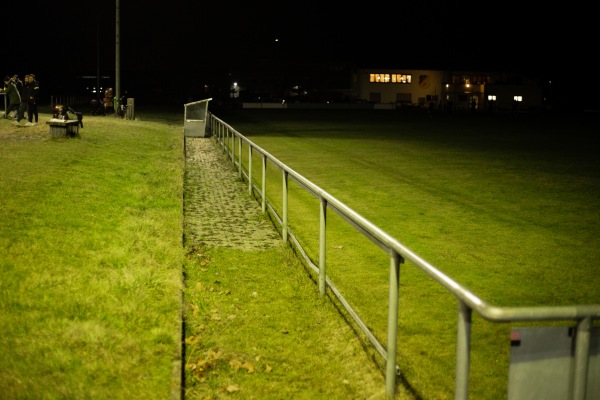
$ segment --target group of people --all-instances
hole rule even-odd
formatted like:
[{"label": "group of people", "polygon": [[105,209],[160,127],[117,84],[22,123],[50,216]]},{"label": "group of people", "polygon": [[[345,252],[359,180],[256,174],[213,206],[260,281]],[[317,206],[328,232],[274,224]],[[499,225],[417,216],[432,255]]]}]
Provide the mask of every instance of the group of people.
[{"label": "group of people", "polygon": [[16,73],[13,77],[6,76],[4,79],[4,85],[3,92],[5,93],[8,103],[8,107],[5,114],[0,112],[0,116],[10,118],[10,113],[14,112],[12,117],[14,120],[12,124],[19,125],[27,113],[27,121],[24,126],[32,126],[38,124],[38,103],[40,86],[34,74],[29,74],[25,76],[25,82],[21,81]]}]

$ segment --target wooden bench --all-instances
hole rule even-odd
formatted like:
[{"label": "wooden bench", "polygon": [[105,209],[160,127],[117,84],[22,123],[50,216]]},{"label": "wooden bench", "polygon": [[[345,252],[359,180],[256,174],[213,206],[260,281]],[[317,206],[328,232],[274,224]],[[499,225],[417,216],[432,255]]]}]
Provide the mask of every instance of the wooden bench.
[{"label": "wooden bench", "polygon": [[76,120],[67,120],[52,118],[46,122],[50,127],[50,134],[52,138],[75,137],[79,137],[79,130],[80,122]]}]

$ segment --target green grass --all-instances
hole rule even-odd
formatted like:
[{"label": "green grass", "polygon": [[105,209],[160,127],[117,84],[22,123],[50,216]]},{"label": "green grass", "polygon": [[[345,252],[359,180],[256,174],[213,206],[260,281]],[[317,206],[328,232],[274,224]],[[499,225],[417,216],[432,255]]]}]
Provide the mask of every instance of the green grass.
[{"label": "green grass", "polygon": [[[340,399],[384,398],[382,362],[334,300],[319,297],[314,278],[287,247],[248,252],[182,246],[183,167],[182,110],[167,116],[140,113],[140,121],[85,116],[80,138],[50,140],[43,113],[38,127],[16,128],[0,119],[0,369],[0,399],[164,399],[179,391],[177,369],[180,358],[181,312],[185,313],[184,378],[185,399],[249,398]],[[597,116],[556,116],[544,119],[533,115],[506,116],[434,115],[386,112],[250,111],[215,114],[486,300],[499,305],[600,304],[598,209],[600,205]],[[397,399],[452,399],[454,390],[456,300],[409,263],[401,266],[398,362],[402,372]],[[382,342],[386,340],[388,257],[329,212],[328,223],[328,273]],[[473,317],[470,398],[506,399],[510,324],[492,324]],[[313,257],[318,253],[318,202],[292,183],[290,222]],[[271,204],[280,204],[281,178],[270,165],[267,193]],[[181,310],[182,290],[186,307]]]},{"label": "green grass", "polygon": [[[433,118],[424,113],[310,111],[294,110],[245,110],[239,113],[223,112],[223,119],[262,148],[330,193],[485,300],[501,306],[600,304],[600,275],[597,268],[599,253],[600,165],[597,115],[542,115],[538,114],[496,115],[437,114]],[[452,398],[457,316],[456,300],[409,263],[401,267],[398,361],[406,384],[399,388],[401,398]],[[386,331],[388,260],[385,254],[329,213],[327,245],[327,273],[384,344]],[[511,324],[492,324],[474,316],[470,392],[474,398],[506,398]],[[290,183],[290,225],[314,261],[318,260],[318,201]],[[272,166],[268,167],[267,194],[270,203],[281,209],[281,174]],[[254,179],[260,183],[260,159],[254,158]],[[241,151],[247,165],[247,148]]]},{"label": "green grass", "polygon": [[186,386],[185,399],[217,399],[233,397],[248,399],[385,399],[385,389],[383,376],[370,349],[364,349],[360,334],[354,331],[328,299],[319,297],[314,285],[289,248],[280,247],[272,249],[247,252],[224,249],[193,248],[189,254],[190,264],[186,271]]},{"label": "green grass", "polygon": [[[511,118],[507,115],[474,117],[467,115],[429,117],[425,114],[381,114],[381,120],[364,122],[370,116],[334,112],[308,114],[293,110],[257,113],[247,109],[242,116],[230,116],[233,126],[271,154],[327,191],[456,279],[487,299],[500,305],[567,304],[600,301],[600,291],[596,290],[600,278],[589,265],[600,258],[600,248],[596,246],[600,211],[600,163],[598,159],[597,116],[556,116],[524,115]],[[552,286],[564,286],[566,274],[581,285],[577,294],[567,290],[556,300],[543,291],[533,298],[529,292],[517,298],[479,276],[472,276],[469,266],[486,265],[485,270],[493,269],[508,286],[519,286],[532,272]],[[272,167],[269,173],[270,202],[280,203],[280,177]],[[533,271],[522,271],[519,265],[540,265],[546,272],[539,276]],[[318,216],[318,208],[308,199],[305,207]],[[507,283],[505,274],[510,271],[516,273]]]},{"label": "green grass", "polygon": [[[85,116],[80,138],[50,139],[45,121],[50,115],[40,114],[40,126],[15,128],[6,120],[0,120],[0,267],[3,275],[0,281],[0,399],[156,399],[177,398],[183,392],[186,399],[222,398],[234,395],[238,398],[365,398],[384,398],[384,377],[356,334],[332,304],[320,298],[291,251],[281,248],[251,252],[212,249],[205,252],[183,246],[183,152],[182,115],[152,115],[139,114],[140,121],[126,121],[110,117]],[[185,312],[185,344],[181,343],[181,315]],[[209,380],[199,373],[198,365],[209,366]],[[182,311],[182,293],[186,304]]]},{"label": "green grass", "polygon": [[164,399],[179,391],[177,365],[180,361],[182,266],[186,257],[182,245],[182,192],[183,160],[181,127],[121,120],[109,117],[85,117],[80,137],[71,139],[50,139],[45,121],[52,116],[41,113],[38,127],[15,128],[6,120],[0,120],[0,268],[2,272],[0,283],[0,398],[7,399],[116,399],[144,398]]}]

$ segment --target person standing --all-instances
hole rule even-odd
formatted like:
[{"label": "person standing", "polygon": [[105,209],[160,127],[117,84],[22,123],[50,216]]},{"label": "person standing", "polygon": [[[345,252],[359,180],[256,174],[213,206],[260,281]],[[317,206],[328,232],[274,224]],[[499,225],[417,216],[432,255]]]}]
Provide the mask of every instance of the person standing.
[{"label": "person standing", "polygon": [[28,126],[38,125],[38,109],[37,105],[39,97],[39,93],[40,89],[39,84],[34,74],[30,74],[28,77],[29,82],[26,81],[25,86],[29,88],[24,91],[27,93],[27,110],[28,122],[25,124]]},{"label": "person standing", "polygon": [[5,93],[7,89],[8,82],[10,78],[7,75],[3,80],[3,86],[1,92],[3,94],[5,94],[4,99],[4,104],[5,110],[1,112],[0,113],[0,118],[5,118],[7,114],[8,103],[8,99],[6,94]]},{"label": "person standing", "polygon": [[[17,88],[18,92],[21,97],[20,101],[21,103],[23,101],[22,96],[23,89],[24,85],[23,81],[20,80],[17,74],[15,74],[12,78]],[[15,111],[15,115],[14,113],[13,117],[15,120],[17,117],[17,113]],[[20,105],[20,103],[19,102],[19,107]]]},{"label": "person standing", "polygon": [[29,86],[30,76],[26,74],[25,79],[25,85],[23,85],[20,94],[20,103],[18,109],[16,113],[16,120],[12,123],[19,126],[20,122],[24,117],[25,112],[27,111],[28,105],[29,94],[31,87]]},{"label": "person standing", "polygon": [[105,91],[105,96],[103,99],[103,101],[106,113],[110,114],[114,112],[114,95],[113,88],[107,88]]},{"label": "person standing", "polygon": [[18,80],[18,76],[14,75],[12,78],[6,77],[5,80],[5,92],[7,97],[9,101],[9,105],[6,112],[6,117],[9,117],[10,112],[14,110],[14,117],[16,121],[16,119],[21,101],[21,90],[22,86],[19,85],[20,80]]}]

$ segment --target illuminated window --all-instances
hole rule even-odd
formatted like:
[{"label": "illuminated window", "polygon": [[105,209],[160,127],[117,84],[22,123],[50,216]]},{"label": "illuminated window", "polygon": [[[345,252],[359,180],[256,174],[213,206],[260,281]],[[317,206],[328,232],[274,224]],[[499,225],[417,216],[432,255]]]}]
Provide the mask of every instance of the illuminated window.
[{"label": "illuminated window", "polygon": [[496,95],[488,95],[488,101],[496,101]]},{"label": "illuminated window", "polygon": [[369,74],[369,82],[376,83],[393,83],[410,84],[412,80],[412,76],[408,74]]},{"label": "illuminated window", "polygon": [[522,96],[514,96],[513,101],[517,102],[521,102],[523,101]]}]

